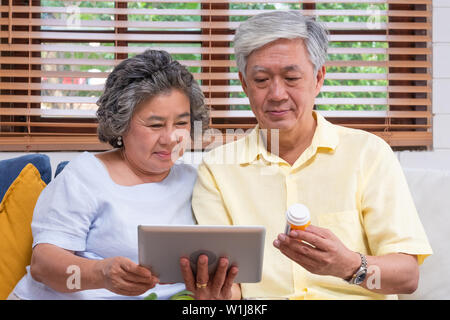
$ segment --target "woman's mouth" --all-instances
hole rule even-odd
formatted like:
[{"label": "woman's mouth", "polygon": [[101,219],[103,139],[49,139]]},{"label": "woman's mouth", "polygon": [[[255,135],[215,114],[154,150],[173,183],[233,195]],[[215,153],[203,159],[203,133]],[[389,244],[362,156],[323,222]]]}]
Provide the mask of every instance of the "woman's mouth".
[{"label": "woman's mouth", "polygon": [[163,160],[170,160],[172,156],[172,152],[170,151],[161,151],[153,153],[158,157]]}]

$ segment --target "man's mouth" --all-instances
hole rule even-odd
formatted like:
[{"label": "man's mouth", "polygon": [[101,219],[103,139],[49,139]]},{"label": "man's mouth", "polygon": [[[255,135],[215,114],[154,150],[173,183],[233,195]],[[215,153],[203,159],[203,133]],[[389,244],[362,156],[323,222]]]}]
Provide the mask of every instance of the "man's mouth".
[{"label": "man's mouth", "polygon": [[290,111],[288,110],[268,110],[270,111],[266,111],[270,114],[274,116],[282,116],[288,113]]}]

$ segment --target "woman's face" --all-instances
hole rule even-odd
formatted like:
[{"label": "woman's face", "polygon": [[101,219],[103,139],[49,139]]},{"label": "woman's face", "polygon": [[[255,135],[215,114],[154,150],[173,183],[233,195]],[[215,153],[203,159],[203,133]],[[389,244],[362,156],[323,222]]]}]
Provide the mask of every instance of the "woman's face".
[{"label": "woman's face", "polygon": [[136,169],[141,173],[151,175],[168,173],[173,164],[183,153],[184,149],[190,138],[190,102],[188,97],[181,91],[177,89],[173,89],[169,92],[160,94],[149,99],[141,103],[136,109],[130,122],[129,128],[126,133],[122,136],[126,160]]}]

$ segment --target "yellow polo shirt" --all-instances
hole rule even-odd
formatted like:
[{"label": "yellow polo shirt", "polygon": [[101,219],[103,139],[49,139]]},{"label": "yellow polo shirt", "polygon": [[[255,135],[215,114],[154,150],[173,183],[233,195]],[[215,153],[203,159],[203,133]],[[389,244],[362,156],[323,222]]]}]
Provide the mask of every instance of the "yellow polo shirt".
[{"label": "yellow polo shirt", "polygon": [[311,210],[311,224],[330,229],[350,250],[376,256],[399,252],[417,255],[420,264],[432,251],[417,213],[401,167],[390,146],[380,138],[364,131],[347,128],[331,124],[318,113],[313,112],[318,124],[311,144],[292,166],[282,159],[266,150],[258,125],[250,134],[239,140],[219,147],[207,153],[198,169],[198,179],[194,188],[192,204],[195,216],[199,224],[222,225],[262,225],[266,227],[266,234],[262,282],[241,285],[243,297],[276,297],[280,296],[303,299],[395,299],[396,295],[387,296],[374,293],[359,286],[348,284],[340,278],[314,275],[283,255],[272,245],[278,234],[284,232],[286,208],[295,203],[302,203]]}]

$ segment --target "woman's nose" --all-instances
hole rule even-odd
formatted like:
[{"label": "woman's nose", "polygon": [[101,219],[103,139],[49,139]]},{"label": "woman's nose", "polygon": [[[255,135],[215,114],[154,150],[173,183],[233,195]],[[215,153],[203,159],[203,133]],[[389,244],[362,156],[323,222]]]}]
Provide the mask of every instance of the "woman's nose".
[{"label": "woman's nose", "polygon": [[159,140],[161,144],[167,145],[176,144],[178,139],[175,130],[171,128],[167,128],[161,132],[160,138]]},{"label": "woman's nose", "polygon": [[174,144],[174,145],[179,143],[182,142],[186,130],[169,128],[162,133],[160,137],[160,143],[163,144],[169,145],[170,144]]}]

